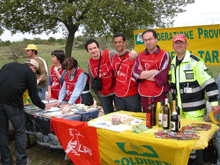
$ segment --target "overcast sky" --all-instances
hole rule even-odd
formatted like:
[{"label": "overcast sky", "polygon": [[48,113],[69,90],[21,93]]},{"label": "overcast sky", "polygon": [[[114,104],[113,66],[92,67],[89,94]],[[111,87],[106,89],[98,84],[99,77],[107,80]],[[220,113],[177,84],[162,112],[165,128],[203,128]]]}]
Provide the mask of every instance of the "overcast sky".
[{"label": "overcast sky", "polygon": [[[220,2],[219,0],[195,0],[195,4],[186,5],[188,6],[184,9],[188,10],[184,13],[179,14],[175,19],[174,26],[174,27],[191,26],[205,25],[216,24],[220,24],[220,12],[219,8]],[[10,32],[11,31],[6,30],[0,37],[1,40],[4,41],[8,40],[13,41],[20,41],[24,39],[22,38],[32,39],[37,37],[43,39],[48,39],[49,37],[53,37],[57,39],[63,37],[62,31],[61,33],[46,35],[47,34],[37,35],[33,35],[26,33],[24,34],[18,33],[12,36]],[[75,36],[80,35],[80,31],[75,34],[77,35]]]}]

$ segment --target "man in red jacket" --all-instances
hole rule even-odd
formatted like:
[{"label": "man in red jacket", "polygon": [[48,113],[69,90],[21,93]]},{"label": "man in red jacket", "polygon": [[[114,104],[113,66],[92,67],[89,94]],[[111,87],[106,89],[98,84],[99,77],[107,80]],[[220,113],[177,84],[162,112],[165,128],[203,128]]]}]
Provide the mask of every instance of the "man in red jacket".
[{"label": "man in red jacket", "polygon": [[117,111],[122,110],[134,112],[141,112],[141,103],[140,96],[138,93],[138,84],[135,80],[132,71],[133,65],[134,67],[135,59],[130,61],[129,57],[129,53],[126,49],[126,38],[123,33],[118,33],[113,36],[113,38],[115,49],[119,52],[112,59],[112,63],[113,69],[115,73],[116,81],[114,91],[117,97],[116,102],[116,109]]},{"label": "man in red jacket", "polygon": [[[99,71],[99,77],[101,80],[102,84],[102,88],[100,91],[93,89],[95,93],[98,97],[101,102],[105,115],[114,111],[113,102],[113,100],[115,104],[116,98],[116,97],[114,93],[114,89],[115,81],[114,72],[110,61],[117,52],[112,50],[106,50],[100,51],[98,42],[93,39],[89,39],[86,43],[85,47],[87,51],[91,56],[87,64],[88,72],[90,76],[91,80],[91,82],[96,78],[98,77],[98,69]],[[100,59],[100,63],[99,65],[99,61]]]},{"label": "man in red jacket", "polygon": [[150,97],[154,97],[154,103],[155,105],[162,100],[165,102],[165,99],[167,96],[168,91],[170,90],[168,82],[168,73],[171,60],[171,59],[168,53],[163,50],[161,50],[157,43],[158,42],[156,30],[149,29],[145,31],[144,31],[142,35],[142,36],[146,49],[142,52],[139,55],[136,59],[135,65],[133,71],[134,75],[136,79],[139,83],[139,87],[138,89],[139,93],[141,96],[141,100],[143,108],[143,111],[146,112],[146,109],[148,105],[148,98]]}]

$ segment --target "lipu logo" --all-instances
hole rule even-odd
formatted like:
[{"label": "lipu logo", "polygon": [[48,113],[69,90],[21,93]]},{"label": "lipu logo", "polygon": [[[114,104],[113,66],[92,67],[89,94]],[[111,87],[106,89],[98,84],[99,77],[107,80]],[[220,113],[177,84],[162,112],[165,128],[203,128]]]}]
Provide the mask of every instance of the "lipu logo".
[{"label": "lipu logo", "polygon": [[137,146],[131,143],[127,143],[119,142],[117,143],[116,143],[121,150],[125,153],[131,155],[136,155],[148,157],[155,158],[159,158],[158,154],[155,151],[152,147],[147,145],[143,145]]}]

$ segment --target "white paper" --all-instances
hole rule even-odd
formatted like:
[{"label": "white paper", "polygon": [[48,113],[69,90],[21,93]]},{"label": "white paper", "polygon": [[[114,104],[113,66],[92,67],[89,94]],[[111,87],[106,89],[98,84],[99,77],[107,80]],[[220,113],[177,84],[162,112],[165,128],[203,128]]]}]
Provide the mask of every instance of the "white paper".
[{"label": "white paper", "polygon": [[93,126],[97,128],[102,128],[113,131],[120,132],[133,128],[130,126],[121,124],[119,125],[112,125],[111,121],[103,120],[94,120],[96,121],[91,121],[87,123],[91,126]]}]

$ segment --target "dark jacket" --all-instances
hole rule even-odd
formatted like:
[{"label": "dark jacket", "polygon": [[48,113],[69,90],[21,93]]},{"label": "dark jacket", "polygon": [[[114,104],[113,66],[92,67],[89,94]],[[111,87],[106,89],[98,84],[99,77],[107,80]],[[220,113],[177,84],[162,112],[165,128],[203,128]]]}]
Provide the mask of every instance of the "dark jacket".
[{"label": "dark jacket", "polygon": [[45,104],[40,100],[37,89],[37,83],[36,76],[30,67],[26,64],[13,63],[9,63],[4,65],[0,71],[0,103],[10,105],[14,107],[23,107],[23,94],[27,88],[29,92],[29,95],[33,103],[40,108],[45,109]]}]

